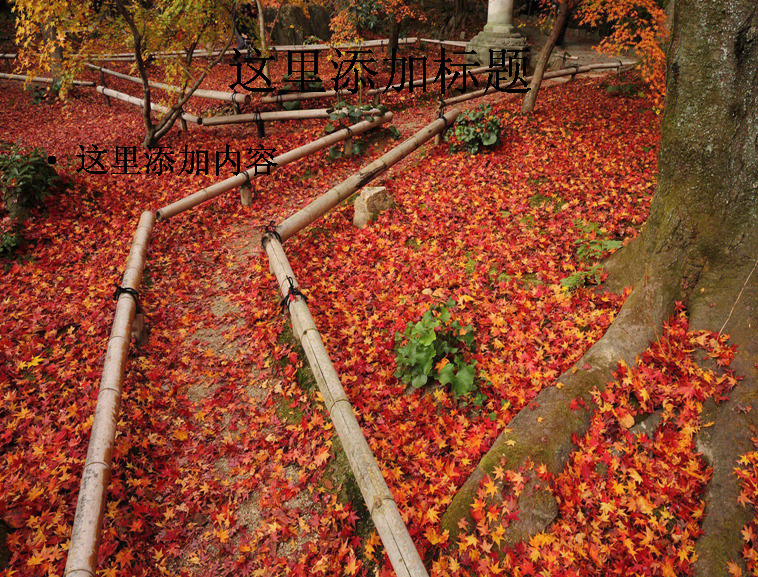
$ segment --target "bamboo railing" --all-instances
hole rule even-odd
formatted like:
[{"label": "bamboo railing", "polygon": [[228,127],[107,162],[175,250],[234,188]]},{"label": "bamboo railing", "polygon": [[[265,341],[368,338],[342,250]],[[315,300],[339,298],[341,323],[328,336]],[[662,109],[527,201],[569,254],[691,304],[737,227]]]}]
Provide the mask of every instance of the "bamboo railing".
[{"label": "bamboo railing", "polygon": [[[34,83],[52,84],[55,80],[53,78],[43,77],[29,77],[25,75],[17,74],[0,73],[0,79],[27,81]],[[80,86],[95,87],[95,83],[90,81],[74,80],[73,85]]]},{"label": "bamboo railing", "polygon": [[[618,62],[602,63],[580,66],[574,66],[555,71],[547,72],[543,75],[543,80],[567,76],[573,76],[599,69],[620,68],[624,66],[635,64],[634,62],[623,62],[619,60]],[[490,86],[484,89],[449,98],[441,101],[442,106],[455,104],[484,96],[488,94],[494,94],[499,92]],[[533,76],[526,76],[523,80],[528,83],[533,79]]]},{"label": "bamboo railing", "polygon": [[[213,117],[202,117],[202,123],[205,126],[209,126],[270,121],[282,121],[327,118],[335,111],[330,107],[329,109],[312,109],[288,111],[268,111],[253,113],[232,115]],[[367,113],[376,116],[381,114],[379,109],[373,109]]]},{"label": "bamboo railing", "polygon": [[[290,287],[298,286],[280,241],[294,234],[401,159],[452,124],[459,110],[452,110],[311,203],[275,228],[284,238],[269,230],[263,237],[263,243],[282,292],[287,297],[294,330],[303,346],[363,497],[397,575],[401,577],[424,577],[428,575],[370,448],[364,437],[304,300],[290,293]],[[142,215],[135,233],[122,281],[122,291],[118,299],[102,374],[100,388],[77,503],[64,577],[94,577],[96,570],[121,397],[132,328],[138,309],[137,300],[151,234],[158,215],[146,210]],[[211,197],[249,180],[249,170],[163,209],[162,219],[188,209]],[[347,137],[336,133],[320,139],[321,144],[301,147],[277,157],[285,164],[328,145],[322,142]],[[367,130],[391,119],[391,112],[339,132],[348,134]]]},{"label": "bamboo railing", "polygon": [[[354,94],[348,90],[330,90],[319,92],[304,92],[262,97],[261,102],[266,104],[327,98],[340,97],[347,97]],[[382,93],[390,89],[401,90],[410,87],[411,81],[402,82],[387,86],[368,89],[364,91],[365,94],[371,96]],[[490,68],[485,66],[466,70],[467,74],[477,75],[489,72]],[[420,87],[422,83],[433,83],[437,76],[430,76],[423,79],[412,80],[414,86]]]},{"label": "bamboo railing", "polygon": [[[93,577],[95,574],[112,459],[115,436],[132,326],[137,312],[137,298],[123,292],[118,299],[105,359],[94,418],[81,482],[64,575],[68,577]],[[155,215],[147,210],[142,215],[135,233],[122,280],[122,287],[139,292],[150,237],[155,221]]]},{"label": "bamboo railing", "polygon": [[[144,108],[144,100],[98,85],[96,87],[96,91],[106,96],[115,98],[142,108]],[[199,125],[202,124],[202,118],[194,115],[183,112],[180,118],[186,121],[194,123]],[[156,103],[150,103],[151,110],[167,113],[170,109],[167,107]]]},{"label": "bamboo railing", "polygon": [[[240,104],[247,104],[250,100],[250,95],[246,94],[203,89],[197,88],[191,95],[201,98],[233,102]],[[108,75],[139,84],[143,84],[142,79],[88,63],[85,65],[94,70],[96,70]],[[150,81],[148,86],[170,92],[181,93],[185,92],[181,87]]]},{"label": "bamboo railing", "polygon": [[[363,121],[344,129],[338,131],[273,158],[272,162],[276,163],[277,168],[297,160],[309,154],[330,146],[353,135],[361,134],[391,120],[393,116],[392,112],[388,112],[371,120]],[[228,191],[241,186],[249,181],[255,174],[253,168],[243,172],[179,200],[158,210],[156,214],[158,220],[163,221]]]},{"label": "bamboo railing", "polygon": [[284,242],[370,181],[423,144],[453,124],[459,113],[458,109],[453,109],[427,126],[405,141],[325,193],[278,225],[275,229],[280,238]]},{"label": "bamboo railing", "polygon": [[400,577],[427,577],[427,572],[373,454],[365,438],[305,301],[296,291],[298,284],[282,246],[283,242],[323,215],[364,185],[423,144],[443,131],[455,121],[460,111],[455,108],[324,194],[265,234],[261,240],[289,311],[294,334],[302,346],[314,375],[323,399],[369,512],[396,574]]}]

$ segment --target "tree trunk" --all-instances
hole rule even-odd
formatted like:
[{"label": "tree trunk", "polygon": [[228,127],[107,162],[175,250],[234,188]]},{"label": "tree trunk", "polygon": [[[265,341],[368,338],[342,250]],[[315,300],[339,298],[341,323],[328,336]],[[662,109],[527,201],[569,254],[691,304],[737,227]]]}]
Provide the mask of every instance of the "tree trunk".
[{"label": "tree trunk", "polygon": [[386,51],[387,56],[391,56],[394,50],[396,51],[398,47],[398,43],[400,27],[400,23],[394,13],[389,14],[390,23],[389,36],[388,43]]},{"label": "tree trunk", "polygon": [[[592,387],[602,388],[620,359],[630,363],[654,341],[679,300],[689,309],[690,329],[727,333],[738,347],[733,367],[742,378],[726,403],[704,407],[703,421],[715,421],[715,425],[698,433],[697,445],[714,468],[708,489],[702,537],[698,540],[695,576],[726,575],[726,561],[741,561],[741,528],[753,515],[737,503],[739,484],[732,472],[741,454],[755,449],[749,438],[751,427],[758,426],[758,337],[758,139],[758,6],[754,0],[678,0],[675,5],[667,67],[667,95],[662,123],[658,185],[642,234],[611,257],[607,264],[613,287],[631,284],[634,289],[607,332],[573,368],[557,379],[565,386],[546,388],[531,404],[536,409],[521,411],[489,450],[443,516],[443,529],[448,529],[453,543],[460,519],[469,516],[478,481],[504,458],[511,469],[527,462],[544,463],[552,474],[560,473],[574,447],[571,437],[586,433],[591,411],[571,411],[568,406],[575,397],[588,398]],[[523,491],[519,498],[520,520],[509,528],[507,538],[513,543],[547,528],[558,512],[551,494],[544,491]]]},{"label": "tree trunk", "polygon": [[[265,36],[264,15],[264,11],[262,6],[260,0],[256,0],[256,3],[258,14],[259,36],[261,48],[262,57],[268,57],[268,51],[266,45]],[[266,77],[270,79],[269,66],[267,59],[264,64],[263,72]]]},{"label": "tree trunk", "polygon": [[522,107],[522,113],[528,114],[533,111],[536,101],[538,92],[551,54],[561,33],[561,31],[568,22],[569,10],[568,0],[563,0],[559,3],[557,16],[550,34],[545,44],[539,54],[533,78],[530,84],[529,90],[526,94]]}]

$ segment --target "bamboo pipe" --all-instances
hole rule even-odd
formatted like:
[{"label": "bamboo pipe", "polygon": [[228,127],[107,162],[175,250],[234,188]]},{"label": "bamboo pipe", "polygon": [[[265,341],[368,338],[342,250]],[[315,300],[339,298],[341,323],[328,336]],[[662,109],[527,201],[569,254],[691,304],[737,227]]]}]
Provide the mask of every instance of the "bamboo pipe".
[{"label": "bamboo pipe", "polygon": [[319,218],[329,210],[347,198],[360,188],[436,135],[442,132],[448,127],[452,125],[460,112],[458,109],[453,109],[440,118],[434,121],[402,143],[325,193],[296,213],[292,215],[276,227],[276,231],[284,242],[312,222]]},{"label": "bamboo pipe", "polygon": [[[365,132],[391,120],[393,116],[392,112],[388,112],[371,120],[363,121],[344,129],[338,131],[273,158],[272,162],[276,162],[276,168],[297,160],[309,154],[325,148],[350,137]],[[162,221],[196,206],[221,194],[245,184],[251,177],[255,176],[254,168],[249,169],[181,199],[156,211],[157,220]]]},{"label": "bamboo pipe", "polygon": [[[91,577],[95,575],[115,438],[119,409],[132,326],[136,312],[136,301],[129,294],[121,294],[117,302],[101,379],[97,403],[79,493],[64,577]],[[156,215],[146,210],[142,215],[135,233],[122,280],[122,287],[139,290],[146,258],[148,245]]]},{"label": "bamboo pipe", "polygon": [[[300,342],[316,379],[321,394],[371,517],[385,547],[387,554],[398,577],[427,577],[428,573],[402,519],[392,494],[385,481],[380,468],[363,434],[318,331],[305,301],[296,295],[288,303],[294,333]],[[285,298],[289,297],[290,278],[294,287],[298,286],[282,245],[273,235],[268,234],[263,237],[263,244],[278,282],[280,291]]]},{"label": "bamboo pipe", "polygon": [[[271,50],[281,52],[293,52],[322,51],[332,49],[369,48],[385,46],[389,44],[389,39],[379,39],[375,40],[370,40],[359,43],[350,43],[333,45],[325,44],[301,45],[279,45],[270,47]],[[418,43],[418,37],[409,37],[411,38],[398,39],[398,46]]]},{"label": "bamboo pipe", "polygon": [[[0,79],[15,80],[25,81],[28,80],[33,83],[40,83],[53,84],[54,79],[46,77],[28,77],[24,75],[14,74],[0,73]],[[74,80],[73,84],[77,86],[83,86],[94,87],[96,83],[89,81]]]},{"label": "bamboo pipe", "polygon": [[421,43],[433,44],[446,46],[459,47],[465,47],[468,43],[464,41],[444,40],[430,39],[424,38],[420,38]]},{"label": "bamboo pipe", "polygon": [[[201,89],[197,88],[191,95],[196,97],[216,100],[236,102],[240,104],[247,104],[250,100],[250,95],[238,93]],[[90,68],[112,76],[140,84],[143,84],[142,79],[88,63],[85,65]],[[182,89],[179,87],[156,82],[148,82],[149,86],[171,92],[183,93]]]},{"label": "bamboo pipe", "polygon": [[[213,117],[204,117],[201,123],[205,126],[246,123],[264,121],[281,121],[324,118],[329,118],[330,114],[334,112],[334,109],[310,109],[306,110],[282,111],[268,111],[256,113]],[[367,112],[373,116],[377,116],[382,113],[377,109],[373,109]]]},{"label": "bamboo pipe", "polygon": [[[144,107],[144,100],[98,85],[95,90],[99,93],[118,99],[140,107]],[[202,124],[202,118],[197,116],[185,113],[181,113],[181,118],[185,120],[199,125]],[[151,110],[167,113],[169,108],[156,103],[151,103]]]},{"label": "bamboo pipe", "polygon": [[[354,94],[348,90],[330,90],[321,92],[304,92],[272,96],[268,96],[262,97],[261,102],[266,104],[284,102],[314,99],[329,98],[337,96],[344,97]],[[398,83],[393,85],[369,89],[364,92],[368,95],[373,95],[382,93],[390,89],[402,90],[410,86],[410,81],[403,83]],[[489,71],[491,67],[485,66],[465,71],[471,74],[481,74]],[[430,83],[435,81],[436,76],[429,76],[422,80],[413,80],[415,85]]]},{"label": "bamboo pipe", "polygon": [[[611,63],[601,63],[582,66],[574,66],[563,69],[557,71],[547,72],[543,75],[543,80],[559,77],[568,76],[589,72],[596,69],[619,68],[622,66],[634,64],[634,62],[623,62],[620,61]],[[490,91],[491,85],[484,89],[443,100],[441,105],[445,106],[458,103],[483,96],[487,94],[493,94],[497,92],[494,88]],[[534,76],[528,76],[524,78],[524,82],[530,82]]]}]

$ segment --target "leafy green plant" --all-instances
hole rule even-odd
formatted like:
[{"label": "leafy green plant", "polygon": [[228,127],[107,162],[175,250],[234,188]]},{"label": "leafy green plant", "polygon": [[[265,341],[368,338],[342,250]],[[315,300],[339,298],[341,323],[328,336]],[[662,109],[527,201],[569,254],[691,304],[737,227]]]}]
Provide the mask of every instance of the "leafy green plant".
[{"label": "leafy green plant", "polygon": [[475,369],[476,359],[467,364],[466,357],[470,355],[474,346],[473,326],[461,327],[459,320],[451,321],[450,309],[455,306],[455,300],[449,300],[434,306],[424,314],[420,321],[408,323],[403,333],[397,332],[395,336],[397,360],[396,377],[418,389],[431,380],[444,385],[450,384],[452,391],[456,397],[464,396],[478,389],[475,383]]},{"label": "leafy green plant", "polygon": [[41,207],[44,200],[53,188],[62,186],[62,181],[53,165],[49,161],[48,155],[41,149],[35,148],[25,153],[19,144],[0,148],[0,192],[6,209],[13,219],[24,219],[30,210]]},{"label": "leafy green plant", "polygon": [[37,147],[25,152],[19,144],[10,145],[6,144],[0,146],[0,196],[12,223],[10,231],[4,231],[0,240],[0,252],[5,256],[13,254],[22,243],[23,239],[21,234],[22,226],[31,210],[42,207],[45,199],[53,189],[62,188],[63,182],[45,152]]},{"label": "leafy green plant", "polygon": [[592,282],[599,285],[604,269],[600,264],[595,264],[595,265],[586,270],[577,271],[560,281],[563,288],[570,292],[575,290]]},{"label": "leafy green plant", "polygon": [[[376,116],[371,111],[378,110],[383,115],[387,109],[382,105],[375,106],[371,104],[355,105],[339,102],[330,110],[329,119],[325,127],[325,132],[329,134],[362,121],[371,119]],[[366,148],[366,144],[355,140],[352,143],[352,153],[360,155]],[[336,144],[329,149],[329,157],[336,159],[341,157],[344,154]]]},{"label": "leafy green plant", "polygon": [[480,105],[476,109],[465,111],[459,115],[453,131],[448,130],[445,135],[446,141],[451,142],[454,149],[466,149],[470,154],[475,154],[483,147],[490,147],[495,145],[500,141],[501,127],[500,119],[492,114],[492,105]]},{"label": "leafy green plant", "polygon": [[602,258],[606,253],[615,251],[623,245],[622,241],[597,238],[599,234],[603,234],[599,224],[592,222],[587,222],[580,220],[576,220],[575,225],[579,230],[591,238],[581,238],[576,240],[577,250],[577,257],[586,262],[593,262]]}]

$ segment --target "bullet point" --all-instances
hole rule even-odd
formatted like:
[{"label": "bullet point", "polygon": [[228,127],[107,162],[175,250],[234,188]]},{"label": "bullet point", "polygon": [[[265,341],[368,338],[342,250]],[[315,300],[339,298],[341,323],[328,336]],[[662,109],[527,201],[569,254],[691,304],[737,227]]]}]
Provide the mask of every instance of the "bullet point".
[{"label": "bullet point", "polygon": [[47,162],[52,165],[56,164],[57,160],[55,156],[51,155],[52,156],[48,156]]}]

